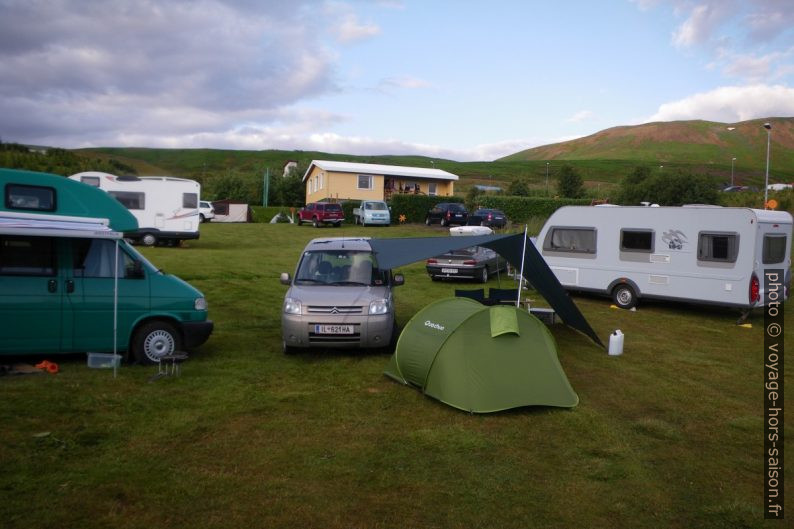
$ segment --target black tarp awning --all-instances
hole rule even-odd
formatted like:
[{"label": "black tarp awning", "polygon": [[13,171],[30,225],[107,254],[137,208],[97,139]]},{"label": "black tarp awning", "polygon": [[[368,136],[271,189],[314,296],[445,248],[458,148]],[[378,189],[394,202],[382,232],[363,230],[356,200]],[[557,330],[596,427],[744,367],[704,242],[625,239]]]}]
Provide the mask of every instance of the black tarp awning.
[{"label": "black tarp awning", "polygon": [[604,348],[603,344],[539,253],[532,242],[522,234],[442,237],[370,239],[369,242],[376,255],[379,267],[389,269],[427,259],[450,251],[473,246],[482,246],[492,249],[502,256],[517,270],[521,270],[523,248],[524,265],[523,276],[545,299],[567,325],[582,332]]}]

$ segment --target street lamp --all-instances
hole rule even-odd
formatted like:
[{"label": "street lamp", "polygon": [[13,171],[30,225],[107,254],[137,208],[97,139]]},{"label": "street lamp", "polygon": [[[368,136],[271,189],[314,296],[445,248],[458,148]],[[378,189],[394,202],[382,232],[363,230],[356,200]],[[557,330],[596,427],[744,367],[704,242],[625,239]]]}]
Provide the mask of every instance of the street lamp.
[{"label": "street lamp", "polygon": [[733,188],[734,184],[734,164],[736,160],[736,157],[733,157],[732,159],[731,174],[731,185]]},{"label": "street lamp", "polygon": [[546,191],[547,197],[549,194],[549,185],[548,181],[549,175],[549,162],[546,162]]},{"label": "street lamp", "polygon": [[771,124],[767,122],[763,126],[767,131],[768,138],[767,147],[766,172],[765,176],[764,195],[764,209],[767,209],[768,193],[769,166],[770,156],[771,129]]}]

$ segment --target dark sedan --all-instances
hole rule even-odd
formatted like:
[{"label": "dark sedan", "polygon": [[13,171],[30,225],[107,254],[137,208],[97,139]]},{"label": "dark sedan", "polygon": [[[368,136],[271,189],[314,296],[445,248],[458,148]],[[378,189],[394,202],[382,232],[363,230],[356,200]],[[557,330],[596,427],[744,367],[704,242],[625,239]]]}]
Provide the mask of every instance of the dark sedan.
[{"label": "dark sedan", "polygon": [[486,226],[494,228],[501,228],[506,226],[507,222],[507,217],[503,212],[497,209],[492,209],[480,208],[469,216],[469,225],[475,225]]},{"label": "dark sedan", "polygon": [[465,225],[468,217],[468,213],[465,207],[459,203],[439,203],[428,211],[425,222],[428,226],[435,222],[440,222],[442,227],[448,226],[452,224]]},{"label": "dark sedan", "polygon": [[477,246],[456,250],[427,260],[426,269],[432,280],[436,281],[445,278],[473,279],[483,283],[487,282],[490,275],[505,269],[506,261],[491,249]]}]

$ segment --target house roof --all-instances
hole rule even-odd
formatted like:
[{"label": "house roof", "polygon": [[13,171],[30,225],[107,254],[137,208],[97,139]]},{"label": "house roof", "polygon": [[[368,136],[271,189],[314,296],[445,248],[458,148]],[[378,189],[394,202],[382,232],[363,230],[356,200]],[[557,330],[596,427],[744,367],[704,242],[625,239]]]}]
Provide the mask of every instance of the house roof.
[{"label": "house roof", "polygon": [[325,171],[341,172],[365,174],[370,174],[411,178],[420,178],[438,180],[445,180],[456,181],[460,178],[456,175],[439,169],[434,169],[389,165],[360,163],[318,160],[313,160],[309,167],[305,173],[302,180],[305,181],[315,166]]}]

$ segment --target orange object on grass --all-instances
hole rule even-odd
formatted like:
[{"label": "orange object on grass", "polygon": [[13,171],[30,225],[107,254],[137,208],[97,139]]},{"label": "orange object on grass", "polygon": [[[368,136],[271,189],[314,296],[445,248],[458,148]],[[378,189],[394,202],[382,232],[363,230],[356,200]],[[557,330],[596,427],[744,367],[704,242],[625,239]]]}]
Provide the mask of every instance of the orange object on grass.
[{"label": "orange object on grass", "polygon": [[49,373],[54,374],[59,372],[59,367],[56,363],[45,360],[34,366],[39,369],[45,370]]}]

